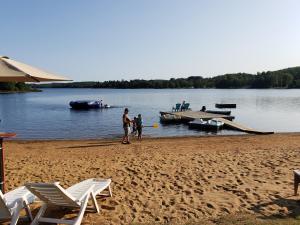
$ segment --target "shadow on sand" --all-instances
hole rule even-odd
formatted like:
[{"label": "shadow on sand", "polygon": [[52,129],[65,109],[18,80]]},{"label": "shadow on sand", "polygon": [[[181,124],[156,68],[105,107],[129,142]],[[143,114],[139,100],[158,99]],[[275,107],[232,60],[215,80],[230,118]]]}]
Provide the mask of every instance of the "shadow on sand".
[{"label": "shadow on sand", "polygon": [[[300,200],[292,199],[292,198],[296,196],[290,195],[291,196],[282,197],[278,195],[274,195],[275,198],[270,200],[269,202],[258,204],[249,209],[261,215],[259,218],[264,219],[287,218],[289,217],[296,218],[300,218]],[[278,213],[271,215],[265,215],[264,212],[264,208],[268,207],[272,207],[270,206],[278,206],[282,208],[278,212]]]},{"label": "shadow on sand", "polygon": [[85,145],[80,145],[70,146],[59,148],[57,149],[75,149],[88,148],[103,147],[118,145],[121,143],[115,141],[113,142],[108,142],[92,143],[88,143]]}]

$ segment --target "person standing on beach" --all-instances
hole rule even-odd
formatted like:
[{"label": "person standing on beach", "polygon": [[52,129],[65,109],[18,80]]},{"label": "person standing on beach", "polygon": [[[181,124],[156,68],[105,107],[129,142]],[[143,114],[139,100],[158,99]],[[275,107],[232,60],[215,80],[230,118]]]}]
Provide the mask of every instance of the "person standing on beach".
[{"label": "person standing on beach", "polygon": [[142,133],[143,123],[142,119],[141,114],[138,114],[138,116],[136,122],[137,131],[138,135],[138,139],[141,140],[142,138]]},{"label": "person standing on beach", "polygon": [[130,130],[130,123],[131,121],[128,115],[129,111],[128,108],[125,108],[124,113],[122,117],[123,124],[124,134],[122,141],[122,144],[130,144],[129,136]]}]

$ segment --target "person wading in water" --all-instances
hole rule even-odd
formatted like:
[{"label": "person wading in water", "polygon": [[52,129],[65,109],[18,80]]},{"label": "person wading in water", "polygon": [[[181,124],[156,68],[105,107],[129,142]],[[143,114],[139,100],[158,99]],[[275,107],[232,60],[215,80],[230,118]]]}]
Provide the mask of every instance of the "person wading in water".
[{"label": "person wading in water", "polygon": [[124,113],[122,119],[123,123],[124,135],[122,140],[122,144],[130,144],[129,136],[130,130],[130,123],[131,121],[128,115],[129,110],[127,109],[129,108],[125,108]]}]

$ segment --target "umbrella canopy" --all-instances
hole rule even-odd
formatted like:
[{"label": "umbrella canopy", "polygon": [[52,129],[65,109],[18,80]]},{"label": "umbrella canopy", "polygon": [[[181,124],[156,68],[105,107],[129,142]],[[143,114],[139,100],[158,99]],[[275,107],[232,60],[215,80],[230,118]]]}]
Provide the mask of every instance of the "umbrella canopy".
[{"label": "umbrella canopy", "polygon": [[13,60],[5,56],[0,56],[0,82],[34,82],[61,81],[70,81],[70,79],[52,74],[41,70],[23,63]]},{"label": "umbrella canopy", "polygon": [[[49,73],[28,65],[11,59],[5,56],[0,56],[0,82],[31,82],[64,81],[70,81],[70,79],[55,75]],[[10,137],[16,134],[0,134],[0,188],[4,194],[4,166],[3,153],[2,142],[4,137]]]}]

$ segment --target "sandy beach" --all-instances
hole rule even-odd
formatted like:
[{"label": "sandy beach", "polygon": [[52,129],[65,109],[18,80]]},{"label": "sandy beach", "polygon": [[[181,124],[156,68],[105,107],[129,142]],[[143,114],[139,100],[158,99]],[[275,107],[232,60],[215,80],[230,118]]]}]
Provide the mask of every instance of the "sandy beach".
[{"label": "sandy beach", "polygon": [[[300,169],[300,134],[296,133],[260,136],[256,135],[197,137],[155,138],[144,139],[140,142],[135,139],[131,145],[122,145],[119,140],[21,141],[5,141],[5,162],[7,185],[7,189],[10,190],[27,182],[47,182],[60,181],[63,187],[68,187],[82,180],[95,177],[112,179],[112,185],[113,197],[97,200],[102,209],[100,214],[89,212],[84,215],[83,224],[148,224],[159,223],[183,224],[193,222],[197,224],[214,224],[215,220],[223,216],[243,214],[251,214],[258,218],[269,218],[275,216],[287,217],[300,215],[300,196],[293,196],[293,176],[292,169]],[[40,204],[35,204],[32,208],[36,212]]]}]

